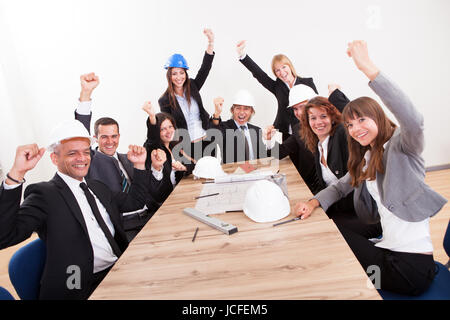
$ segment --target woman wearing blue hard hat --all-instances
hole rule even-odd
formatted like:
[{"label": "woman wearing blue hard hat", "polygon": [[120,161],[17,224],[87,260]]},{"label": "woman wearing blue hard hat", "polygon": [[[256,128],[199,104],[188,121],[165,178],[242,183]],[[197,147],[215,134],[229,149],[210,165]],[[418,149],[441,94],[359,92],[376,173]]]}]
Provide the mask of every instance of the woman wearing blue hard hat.
[{"label": "woman wearing blue hard hat", "polygon": [[164,67],[167,71],[166,75],[168,86],[166,90],[158,101],[161,111],[168,113],[175,119],[179,135],[183,140],[183,150],[191,157],[196,160],[202,157],[203,151],[208,144],[206,140],[210,120],[210,116],[203,106],[202,100],[199,92],[203,85],[208,75],[211,68],[214,56],[214,33],[209,29],[204,29],[204,33],[208,39],[208,46],[204,55],[202,64],[196,78],[189,78],[187,71],[189,68],[187,61],[181,54],[174,54],[170,56]]}]

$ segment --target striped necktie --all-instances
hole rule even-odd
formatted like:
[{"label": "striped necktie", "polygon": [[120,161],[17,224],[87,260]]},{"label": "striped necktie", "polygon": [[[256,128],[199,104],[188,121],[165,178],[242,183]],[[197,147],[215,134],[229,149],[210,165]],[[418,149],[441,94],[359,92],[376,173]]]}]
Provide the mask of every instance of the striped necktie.
[{"label": "striped necktie", "polygon": [[118,170],[120,171],[120,173],[122,180],[122,191],[126,193],[128,193],[130,188],[130,185],[125,175],[122,170]]},{"label": "striped necktie", "polygon": [[122,192],[128,193],[130,188],[130,184],[124,173],[121,168],[118,160],[114,156],[113,159],[116,163],[116,166],[119,171],[121,179],[121,184]]}]

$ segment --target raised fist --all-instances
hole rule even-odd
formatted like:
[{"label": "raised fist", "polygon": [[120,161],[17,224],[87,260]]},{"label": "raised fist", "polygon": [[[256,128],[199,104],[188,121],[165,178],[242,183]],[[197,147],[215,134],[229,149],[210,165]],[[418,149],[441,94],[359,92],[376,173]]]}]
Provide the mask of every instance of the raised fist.
[{"label": "raised fist", "polygon": [[220,116],[221,112],[222,112],[224,100],[222,97],[217,97],[212,101],[214,102],[215,110],[214,114],[216,117]]},{"label": "raised fist", "polygon": [[244,40],[242,40],[238,42],[236,47],[239,58],[240,57],[244,56],[245,54],[246,41]]}]

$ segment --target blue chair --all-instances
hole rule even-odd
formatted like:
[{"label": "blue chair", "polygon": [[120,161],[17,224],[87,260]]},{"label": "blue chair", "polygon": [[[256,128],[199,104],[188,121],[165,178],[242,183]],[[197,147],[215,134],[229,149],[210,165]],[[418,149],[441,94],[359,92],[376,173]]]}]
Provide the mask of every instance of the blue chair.
[{"label": "blue chair", "polygon": [[10,280],[18,295],[23,300],[37,300],[39,297],[40,282],[46,259],[46,247],[44,242],[40,239],[36,239],[16,251],[10,260],[8,269]]},{"label": "blue chair", "polygon": [[13,296],[11,295],[9,291],[4,288],[0,286],[0,300],[15,300]]},{"label": "blue chair", "polygon": [[[384,300],[450,300],[450,272],[448,268],[448,263],[445,265],[435,261],[437,273],[431,285],[425,292],[418,296],[409,296],[393,293],[386,290],[378,290],[380,294]],[[444,238],[444,248],[448,256],[450,257],[450,220]]]}]

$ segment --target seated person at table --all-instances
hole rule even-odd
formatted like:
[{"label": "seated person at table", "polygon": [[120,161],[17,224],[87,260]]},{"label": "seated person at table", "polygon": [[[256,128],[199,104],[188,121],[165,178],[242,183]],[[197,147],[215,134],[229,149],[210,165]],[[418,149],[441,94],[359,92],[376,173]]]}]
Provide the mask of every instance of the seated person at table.
[{"label": "seated person at table", "polygon": [[347,104],[342,113],[348,135],[349,157],[347,174],[317,194],[306,203],[300,202],[295,207],[295,213],[303,219],[308,217],[319,204],[325,210],[338,200],[354,191],[354,202],[355,210],[360,220],[370,225],[380,222],[382,227],[372,233],[360,233],[342,226],[339,229],[365,271],[371,266],[379,266],[380,288],[402,294],[418,295],[424,292],[432,282],[435,275],[435,267],[429,223],[431,217],[438,213],[447,201],[424,183],[425,171],[424,161],[421,155],[424,148],[424,119],[410,100],[395,83],[388,78],[369,58],[367,44],[363,41],[355,41],[349,44],[347,53],[353,60],[357,68],[365,74],[369,80],[369,85],[398,120],[399,127],[388,118],[377,101],[366,96],[356,99]]},{"label": "seated person at table", "polygon": [[223,138],[222,157],[223,163],[228,163],[258,159],[268,157],[267,151],[262,140],[262,130],[257,126],[250,124],[249,121],[255,112],[254,108],[255,104],[253,96],[247,90],[239,90],[233,99],[233,103],[230,109],[233,118],[223,122],[220,117],[223,107],[224,99],[220,97],[214,98],[215,111],[212,120],[212,127],[220,130]]},{"label": "seated person at table", "polygon": [[[291,160],[302,178],[312,193],[315,194],[321,190],[315,167],[314,156],[306,146],[300,135],[300,129],[301,123],[298,122],[292,126],[292,134],[288,137],[280,144],[272,140],[275,133],[275,129],[273,125],[266,127],[264,139],[267,141],[267,148],[271,150],[278,147],[279,153],[272,153],[272,155],[282,159],[289,155]],[[289,104],[288,108],[291,109],[296,118],[300,121],[304,107],[310,98],[316,97],[316,93],[310,88],[306,86],[294,86],[289,93]]]},{"label": "seated person at table", "polygon": [[[319,182],[319,190],[323,190],[328,186],[337,182],[339,178],[343,177],[347,172],[348,151],[346,130],[342,122],[342,116],[339,110],[326,98],[318,96],[308,101],[301,116],[301,136],[307,147],[314,156],[316,171]],[[337,215],[341,216],[355,217],[353,202],[353,192],[349,195],[332,205],[326,212],[329,217],[333,218]],[[346,103],[342,106],[342,110]]]},{"label": "seated person at table", "polygon": [[[91,162],[91,147],[92,139],[86,129],[78,121],[72,120],[57,127],[53,133],[51,142],[48,147],[53,164],[57,167],[57,173],[50,181],[31,184],[25,189],[23,204],[20,204],[25,174],[34,168],[45,152],[45,148],[40,148],[35,144],[21,146],[17,148],[14,164],[8,173],[7,178],[0,186],[0,249],[20,243],[30,237],[33,232],[37,233],[46,245],[46,260],[40,284],[39,299],[87,299],[128,246],[128,242],[123,226],[122,213],[139,209],[144,206],[148,188],[148,173],[145,169],[146,149],[139,146],[129,146],[128,158],[134,166],[134,181],[128,193],[120,191],[114,192],[102,182],[86,178]],[[69,277],[74,273],[67,272],[77,265],[79,272],[79,281],[68,287]]]},{"label": "seated person at table", "polygon": [[[111,190],[116,192],[120,191],[127,192],[133,182],[133,164],[128,160],[127,155],[117,152],[120,139],[119,126],[118,122],[108,117],[104,117],[97,120],[94,125],[94,137],[97,141],[98,147],[91,150],[91,163],[87,177],[91,179],[96,179],[106,184]],[[79,120],[86,128],[90,132],[92,114],[91,107],[92,103],[91,96],[96,87],[99,85],[99,77],[93,73],[80,75],[81,89],[78,106],[75,112],[75,119]],[[158,203],[154,199],[150,193],[147,195],[146,206],[137,211],[124,213],[124,227],[129,241],[131,241],[148,221],[159,207]],[[154,185],[149,188],[154,189]]]},{"label": "seated person at table", "polygon": [[195,166],[191,158],[182,151],[178,151],[178,141],[174,139],[176,131],[176,125],[173,117],[169,114],[163,112],[156,114],[151,102],[146,102],[142,108],[148,115],[147,122],[147,139],[144,145],[147,151],[152,156],[147,158],[146,164],[146,168],[152,171],[151,180],[151,184],[153,188],[151,191],[153,196],[158,202],[162,204],[172,191],[178,182],[185,176],[189,175]]}]

